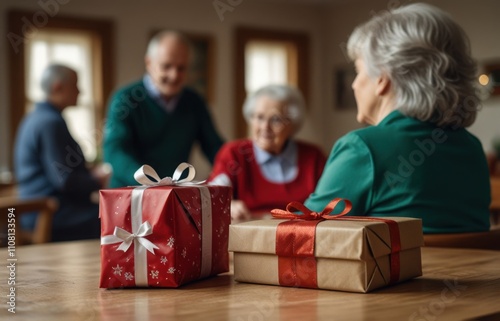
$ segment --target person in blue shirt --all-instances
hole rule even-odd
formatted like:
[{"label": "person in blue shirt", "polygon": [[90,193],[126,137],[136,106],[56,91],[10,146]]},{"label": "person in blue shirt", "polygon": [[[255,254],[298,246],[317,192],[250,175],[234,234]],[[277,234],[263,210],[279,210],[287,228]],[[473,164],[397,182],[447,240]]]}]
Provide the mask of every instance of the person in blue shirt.
[{"label": "person in blue shirt", "polygon": [[[67,107],[76,105],[79,92],[77,85],[78,78],[76,72],[64,65],[52,64],[45,69],[42,76],[41,87],[45,95],[44,101],[36,104],[34,111],[25,116],[18,130],[14,150],[15,177],[18,185],[18,194],[21,199],[29,199],[43,197],[55,197],[59,203],[59,207],[54,216],[52,230],[52,241],[66,241],[80,239],[97,238],[100,234],[100,224],[98,216],[98,204],[91,201],[91,195],[102,187],[107,178],[105,173],[95,174],[87,169],[85,159],[80,147],[71,135],[61,113]],[[23,229],[32,230],[35,224],[37,212],[21,216],[21,225]]]}]

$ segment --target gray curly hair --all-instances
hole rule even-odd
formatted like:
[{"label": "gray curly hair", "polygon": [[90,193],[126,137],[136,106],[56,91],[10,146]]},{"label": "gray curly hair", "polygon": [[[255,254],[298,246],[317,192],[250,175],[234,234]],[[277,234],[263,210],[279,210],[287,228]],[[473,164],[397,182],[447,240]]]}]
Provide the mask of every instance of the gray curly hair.
[{"label": "gray curly hair", "polygon": [[406,115],[424,121],[429,121],[441,127],[467,127],[473,124],[480,106],[476,85],[477,67],[471,56],[469,40],[463,29],[454,21],[448,13],[430,5],[418,3],[408,5],[375,17],[355,29],[349,39],[347,47],[349,57],[353,60],[360,58],[364,60],[369,76],[375,77],[385,74],[390,78],[396,95],[396,108]]}]

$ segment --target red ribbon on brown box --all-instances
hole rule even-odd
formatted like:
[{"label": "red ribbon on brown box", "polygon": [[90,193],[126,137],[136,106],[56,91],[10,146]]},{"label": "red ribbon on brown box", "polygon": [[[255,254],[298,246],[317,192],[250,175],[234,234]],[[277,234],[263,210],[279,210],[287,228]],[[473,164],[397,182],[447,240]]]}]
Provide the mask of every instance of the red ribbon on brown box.
[{"label": "red ribbon on brown box", "polygon": [[[311,288],[317,288],[317,272],[316,259],[314,255],[316,227],[322,220],[349,220],[372,221],[384,222],[388,225],[390,236],[391,249],[390,262],[390,279],[389,284],[393,284],[399,281],[400,267],[400,258],[399,253],[401,249],[400,234],[397,222],[392,220],[374,217],[367,217],[353,216],[345,217],[352,208],[352,204],[349,200],[341,198],[334,198],[320,213],[312,211],[299,202],[292,202],[287,205],[286,210],[276,209],[271,211],[273,217],[281,219],[290,219],[290,221],[283,222],[278,225],[276,236],[276,254],[278,255],[279,281],[280,285],[293,287],[297,286]],[[345,208],[341,213],[334,215],[329,215],[342,200],[345,204]],[[297,211],[304,213],[302,214],[293,213]]]}]

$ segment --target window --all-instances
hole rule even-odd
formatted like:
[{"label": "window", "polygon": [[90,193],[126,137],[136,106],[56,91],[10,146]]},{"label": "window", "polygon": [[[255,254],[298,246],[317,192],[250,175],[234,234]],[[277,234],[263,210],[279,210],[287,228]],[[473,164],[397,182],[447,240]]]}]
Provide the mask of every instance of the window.
[{"label": "window", "polygon": [[44,95],[40,87],[41,76],[45,67],[52,63],[60,63],[68,66],[76,71],[78,75],[78,86],[80,90],[78,101],[78,106],[65,109],[62,114],[72,135],[81,147],[87,161],[94,161],[97,156],[97,146],[96,135],[93,135],[96,124],[96,114],[94,96],[92,85],[92,38],[90,34],[81,32],[76,32],[40,30],[26,42],[26,106],[25,112],[31,111],[35,102],[43,100]]},{"label": "window", "polygon": [[236,29],[235,76],[236,86],[235,99],[235,138],[241,138],[247,136],[247,125],[242,114],[242,106],[248,94],[265,85],[272,84],[288,84],[298,87],[307,102],[308,98],[309,66],[309,37],[305,34],[299,33],[239,27]]},{"label": "window", "polygon": [[[79,107],[67,109],[64,113],[68,126],[74,137],[78,139],[88,161],[99,160],[105,109],[105,104],[114,86],[113,37],[113,22],[107,19],[85,18],[58,14],[48,18],[43,26],[37,26],[34,32],[26,33],[25,20],[35,16],[35,12],[16,10],[9,10],[7,14],[7,23],[8,35],[14,35],[21,40],[14,49],[10,44],[7,48],[9,86],[8,91],[10,103],[9,107],[10,121],[0,119],[0,125],[9,126],[5,159],[9,161],[6,169],[12,169],[12,149],[18,126],[26,111],[22,106],[31,106],[33,101],[38,100],[41,96],[39,89],[39,75],[48,62],[59,62],[67,64],[78,72],[81,93],[79,97]],[[78,127],[74,123],[74,118],[78,119]]]},{"label": "window", "polygon": [[273,84],[288,84],[297,86],[297,57],[295,47],[292,43],[285,42],[263,41],[249,41],[245,48],[245,88],[247,95],[266,85]]},{"label": "window", "polygon": [[245,87],[247,95],[266,85],[273,84],[289,84],[297,87],[297,67],[296,49],[293,43],[276,41],[249,41],[245,48]]}]

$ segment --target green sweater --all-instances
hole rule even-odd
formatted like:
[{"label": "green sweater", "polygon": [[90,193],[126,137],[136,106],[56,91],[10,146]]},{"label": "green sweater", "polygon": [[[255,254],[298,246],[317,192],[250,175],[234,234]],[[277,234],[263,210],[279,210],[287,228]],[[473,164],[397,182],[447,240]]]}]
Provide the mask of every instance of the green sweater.
[{"label": "green sweater", "polygon": [[216,131],[205,103],[198,94],[186,87],[182,92],[176,107],[172,113],[168,113],[149,96],[141,80],[121,89],[115,93],[110,102],[105,130],[103,147],[105,161],[110,163],[113,168],[113,173],[110,183],[110,187],[137,185],[133,177],[135,171],[142,165],[147,164],[153,167],[158,173],[160,177],[172,176],[174,171],[179,164],[187,161],[194,143],[199,142],[201,149],[211,163],[223,142]]},{"label": "green sweater", "polygon": [[464,129],[442,129],[430,124],[406,116],[395,110],[376,126],[360,129],[347,134],[335,144],[315,191],[304,204],[313,211],[321,211],[329,201],[337,196],[351,200],[354,206],[349,215],[386,216],[398,216],[422,218],[424,233],[452,233],[485,231],[489,229],[489,217],[490,191],[489,174],[484,152],[478,139]]}]

